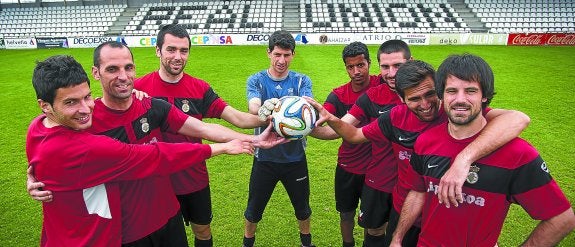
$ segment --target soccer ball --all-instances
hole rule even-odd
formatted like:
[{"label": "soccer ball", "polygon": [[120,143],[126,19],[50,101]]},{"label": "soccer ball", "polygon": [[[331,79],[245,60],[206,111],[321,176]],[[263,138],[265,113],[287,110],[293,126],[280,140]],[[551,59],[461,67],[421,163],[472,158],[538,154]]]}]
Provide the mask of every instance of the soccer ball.
[{"label": "soccer ball", "polygon": [[317,119],[317,114],[315,109],[306,100],[301,97],[295,96],[283,96],[279,101],[272,112],[272,119],[273,127],[278,134],[279,135],[287,139],[294,140],[301,139],[310,133],[314,127]]}]

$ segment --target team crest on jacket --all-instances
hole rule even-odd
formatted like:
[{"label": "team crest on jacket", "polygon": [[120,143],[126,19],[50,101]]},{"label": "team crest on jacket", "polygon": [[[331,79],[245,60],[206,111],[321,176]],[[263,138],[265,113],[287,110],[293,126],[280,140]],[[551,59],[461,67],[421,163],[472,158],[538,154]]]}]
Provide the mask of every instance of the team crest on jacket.
[{"label": "team crest on jacket", "polygon": [[185,100],[180,101],[182,102],[182,105],[181,110],[186,113],[190,111],[190,108],[189,101],[184,99]]},{"label": "team crest on jacket", "polygon": [[147,133],[150,129],[149,123],[147,122],[147,118],[144,118],[140,119],[141,126],[141,130],[145,133]]},{"label": "team crest on jacket", "polygon": [[470,167],[470,170],[467,177],[466,181],[470,184],[475,184],[478,180],[478,173],[480,169],[480,168],[475,165],[474,165]]}]

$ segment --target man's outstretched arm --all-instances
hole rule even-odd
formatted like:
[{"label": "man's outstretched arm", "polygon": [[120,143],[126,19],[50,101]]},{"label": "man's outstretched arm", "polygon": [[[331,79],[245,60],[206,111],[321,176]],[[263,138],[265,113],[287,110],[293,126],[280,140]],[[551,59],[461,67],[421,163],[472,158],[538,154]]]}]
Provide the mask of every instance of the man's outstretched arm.
[{"label": "man's outstretched arm", "polygon": [[358,128],[353,125],[346,122],[338,118],[332,114],[327,111],[323,106],[313,99],[309,97],[302,97],[307,100],[319,113],[319,118],[315,125],[320,125],[327,122],[330,127],[340,136],[345,140],[351,143],[361,143],[370,141],[363,135],[361,128]]},{"label": "man's outstretched arm", "polygon": [[[323,140],[333,140],[341,137],[329,126],[316,126],[310,134],[312,137]],[[341,120],[354,126],[356,126],[361,122],[352,115],[348,113],[341,118]]]},{"label": "man's outstretched arm", "polygon": [[221,118],[239,128],[245,129],[254,128],[267,125],[267,120],[260,120],[257,115],[245,112],[242,112],[228,105],[224,109],[221,115]]},{"label": "man's outstretched arm", "polygon": [[212,123],[206,123],[192,117],[188,117],[184,124],[177,133],[192,137],[196,137],[215,142],[224,143],[236,139],[243,141],[251,142],[254,145],[259,148],[267,149],[286,142],[285,138],[280,137],[270,131],[271,127],[271,123],[260,135],[250,135],[238,132],[221,125]]}]

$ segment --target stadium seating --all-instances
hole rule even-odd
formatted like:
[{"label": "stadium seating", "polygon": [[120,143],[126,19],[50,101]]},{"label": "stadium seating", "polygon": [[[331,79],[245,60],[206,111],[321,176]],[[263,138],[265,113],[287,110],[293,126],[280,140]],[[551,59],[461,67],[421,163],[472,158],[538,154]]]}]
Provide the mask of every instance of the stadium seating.
[{"label": "stadium seating", "polygon": [[127,5],[111,5],[95,6],[74,6],[15,8],[7,8],[0,10],[0,35],[7,38],[34,37],[68,37],[91,36],[102,36],[113,24]]},{"label": "stadium seating", "polygon": [[559,0],[540,1],[518,0],[513,1],[491,0],[486,1],[482,0],[466,0],[467,5],[473,10],[490,31],[488,32],[497,33],[554,33],[575,32],[575,2],[571,1]]},{"label": "stadium seating", "polygon": [[65,37],[119,35],[156,35],[162,25],[174,23],[185,25],[190,34],[248,33],[268,33],[283,28],[293,32],[319,33],[330,32],[425,33],[457,33],[479,31],[469,28],[479,26],[480,30],[495,33],[556,33],[575,32],[575,2],[568,0],[464,0],[459,2],[444,0],[395,0],[389,1],[371,0],[217,0],[197,0],[184,2],[165,2],[144,4],[140,7],[129,8],[125,5],[108,5],[6,8],[0,9],[0,37],[10,38],[33,37]]}]

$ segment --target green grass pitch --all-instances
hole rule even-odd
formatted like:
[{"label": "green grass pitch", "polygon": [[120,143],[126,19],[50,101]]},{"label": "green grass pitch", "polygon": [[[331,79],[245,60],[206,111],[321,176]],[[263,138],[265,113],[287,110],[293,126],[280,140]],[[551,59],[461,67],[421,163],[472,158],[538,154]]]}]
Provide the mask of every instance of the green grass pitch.
[{"label": "green grass pitch", "polygon": [[[575,84],[573,80],[575,47],[515,47],[493,46],[413,46],[412,50],[414,57],[428,62],[437,67],[448,54],[468,52],[482,56],[492,67],[495,73],[497,93],[491,105],[495,108],[517,109],[531,116],[531,123],[521,136],[531,142],[540,152],[550,168],[552,174],[573,204],[575,200],[575,178],[574,174],[575,140],[572,136],[575,131]],[[81,62],[90,75],[92,49],[53,49],[49,50],[0,50],[0,163],[0,184],[2,188],[0,199],[0,246],[38,246],[42,219],[41,204],[29,198],[25,188],[26,175],[25,136],[29,122],[40,113],[31,83],[31,77],[35,61],[57,54],[70,54]],[[235,46],[231,47],[192,47],[186,72],[208,81],[219,95],[238,110],[247,110],[245,87],[247,77],[257,71],[268,67],[269,63],[265,52],[266,46]],[[212,189],[214,218],[212,224],[215,246],[241,246],[243,230],[243,212],[247,200],[248,182],[251,165],[251,156],[219,156],[208,161]],[[333,177],[339,140],[323,141],[309,138],[308,155],[311,185],[312,225],[313,241],[318,246],[340,246],[339,217],[335,210],[333,191]],[[323,102],[331,89],[348,81],[341,57],[342,46],[309,46],[301,45],[296,48],[296,56],[290,68],[309,75],[313,82],[313,88],[316,99]],[[260,246],[297,246],[299,242],[297,224],[288,198],[282,186],[278,186],[259,225],[256,244]],[[536,224],[520,207],[513,205],[510,211],[499,240],[501,246],[517,246],[525,239]],[[152,48],[134,48],[138,77],[158,68],[159,62]],[[376,58],[377,46],[370,46],[372,62],[371,71],[373,75],[379,73]],[[571,233],[559,246],[575,246],[575,234]],[[92,79],[92,90],[97,97],[101,95],[100,84]],[[358,243],[362,243],[362,230],[356,226],[355,236]],[[227,125],[220,120],[208,120]],[[191,244],[194,237],[189,237]]]}]

